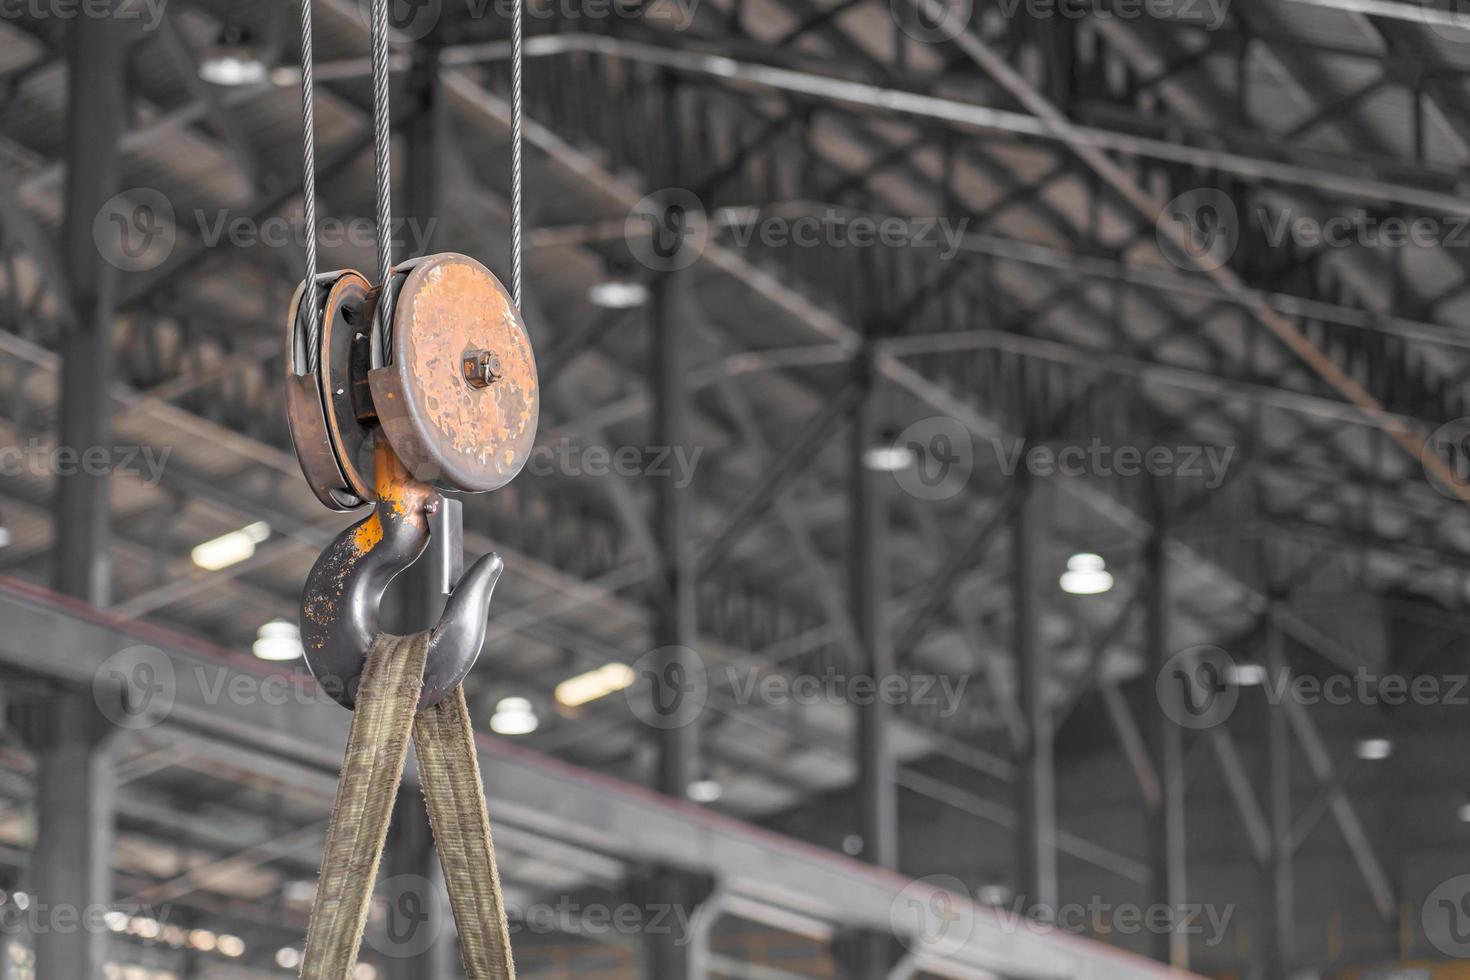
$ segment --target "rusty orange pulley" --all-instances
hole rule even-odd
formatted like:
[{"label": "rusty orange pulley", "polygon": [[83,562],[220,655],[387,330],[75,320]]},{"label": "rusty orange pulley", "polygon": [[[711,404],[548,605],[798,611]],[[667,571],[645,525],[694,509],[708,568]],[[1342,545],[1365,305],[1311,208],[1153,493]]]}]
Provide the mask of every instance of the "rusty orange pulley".
[{"label": "rusty orange pulley", "polygon": [[447,490],[474,493],[496,490],[508,484],[525,465],[534,444],[539,413],[539,388],[534,355],[520,312],[501,282],[477,260],[457,253],[443,253],[399,263],[381,288],[374,288],[359,272],[341,271],[319,275],[314,290],[299,287],[288,316],[287,399],[291,434],[305,477],[320,501],[333,510],[351,510],[374,500],[373,438],[380,431],[412,477]]}]

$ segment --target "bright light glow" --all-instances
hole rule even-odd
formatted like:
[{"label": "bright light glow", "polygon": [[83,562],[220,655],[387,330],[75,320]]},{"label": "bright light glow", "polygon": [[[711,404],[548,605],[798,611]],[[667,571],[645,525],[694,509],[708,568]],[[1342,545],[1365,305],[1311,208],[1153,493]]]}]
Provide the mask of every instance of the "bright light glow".
[{"label": "bright light glow", "polygon": [[610,663],[594,670],[570,678],[560,683],[555,690],[555,699],[562,705],[568,707],[578,707],[633,686],[636,679],[635,672],[628,665],[621,663]]},{"label": "bright light glow", "polygon": [[1068,559],[1066,572],[1061,576],[1060,584],[1063,591],[1075,595],[1096,595],[1106,593],[1112,589],[1115,579],[1106,569],[1106,563],[1101,556],[1091,553],[1078,553]]},{"label": "bright light glow", "polygon": [[687,791],[688,797],[691,801],[704,804],[714,803],[723,796],[723,788],[718,781],[711,779],[700,779],[689,784]]},{"label": "bright light glow", "polygon": [[539,721],[530,702],[526,698],[517,697],[503,698],[496,706],[496,710],[490,721],[490,728],[497,734],[508,736],[522,736],[536,731],[539,726]]},{"label": "bright light glow", "polygon": [[1259,664],[1246,663],[1234,665],[1229,672],[1229,680],[1237,687],[1252,687],[1259,686],[1265,683],[1267,675],[1266,668]]},{"label": "bright light glow", "polygon": [[252,650],[254,656],[261,660],[273,662],[287,662],[301,658],[304,653],[299,628],[295,623],[278,619],[263,624],[259,629]]},{"label": "bright light glow", "polygon": [[191,557],[195,565],[207,571],[218,571],[250,558],[255,554],[256,546],[270,537],[271,529],[266,522],[257,522],[201,544],[192,550]]},{"label": "bright light glow", "polygon": [[1362,739],[1356,744],[1355,751],[1358,758],[1365,761],[1380,761],[1388,759],[1393,753],[1393,744],[1390,740],[1383,738]]},{"label": "bright light glow", "polygon": [[1470,823],[1470,803],[1466,803],[1461,805],[1458,810],[1458,817],[1461,822]]},{"label": "bright light glow", "polygon": [[917,461],[914,453],[909,447],[893,446],[874,446],[863,453],[863,464],[866,469],[879,472],[894,473],[910,469]]},{"label": "bright light glow", "polygon": [[220,935],[217,942],[217,951],[224,956],[231,958],[237,958],[243,955],[245,951],[245,944],[243,940],[233,935]]},{"label": "bright light glow", "polygon": [[0,548],[8,547],[12,542],[12,534],[8,526],[0,524]]},{"label": "bright light glow", "polygon": [[279,949],[275,957],[276,964],[283,969],[294,970],[300,966],[302,959],[302,953],[290,946]]},{"label": "bright light glow", "polygon": [[594,285],[589,289],[588,298],[591,303],[600,308],[612,310],[621,310],[638,308],[647,304],[651,294],[646,286],[638,282],[622,280],[607,280]]},{"label": "bright light glow", "polygon": [[231,87],[258,84],[268,81],[269,73],[267,67],[257,56],[241,53],[222,51],[202,61],[199,66],[199,77],[210,84]]},{"label": "bright light glow", "polygon": [[188,945],[197,950],[206,952],[213,951],[217,944],[217,936],[208,930],[196,929],[190,932],[188,936]]},{"label": "bright light glow", "polygon": [[366,963],[360,963],[355,966],[353,976],[355,980],[377,980],[378,976],[377,969],[371,965]]}]

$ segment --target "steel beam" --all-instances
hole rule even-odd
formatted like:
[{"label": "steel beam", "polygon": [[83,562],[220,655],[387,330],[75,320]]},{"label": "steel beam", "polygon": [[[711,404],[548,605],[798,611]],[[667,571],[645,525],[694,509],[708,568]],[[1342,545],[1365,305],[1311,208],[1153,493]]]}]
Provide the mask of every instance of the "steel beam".
[{"label": "steel beam", "polygon": [[[1058,139],[1126,203],[1144,222],[1155,223],[1161,203],[1124,168],[1084,135],[1052,102],[988,43],[967,26],[952,42],[1024,107],[1042,127]],[[1264,305],[1246,305],[1251,315],[1296,358],[1372,423],[1381,427],[1412,460],[1422,460],[1424,468],[1466,502],[1470,502],[1470,488],[1462,488],[1442,459],[1423,452],[1425,433],[1391,415],[1377,397],[1307,335],[1293,320]],[[1228,265],[1215,266],[1191,254],[1188,232],[1168,222],[1157,222],[1159,235],[1202,274],[1230,294],[1243,294],[1250,291],[1240,274]],[[924,15],[942,19],[951,13],[939,0],[909,0]]]},{"label": "steel beam", "polygon": [[1059,900],[1053,727],[1048,706],[1047,687],[1054,675],[1049,649],[1042,632],[1043,598],[1049,592],[1046,558],[1050,487],[1022,471],[1017,477],[1021,482],[1012,542],[1015,662],[1019,676],[1019,697],[1027,731],[1017,783],[1018,799],[1017,895],[1023,897],[1027,911],[1053,916]]},{"label": "steel beam", "polygon": [[[56,286],[70,290],[78,321],[65,330],[61,343],[61,402],[58,445],[76,454],[111,452],[111,406],[109,391],[113,358],[112,326],[118,270],[105,259],[94,236],[94,226],[116,188],[117,140],[126,119],[125,36],[115,17],[89,15],[72,21],[68,84],[70,96],[66,135],[67,160],[62,258],[69,281]],[[110,602],[110,501],[108,468],[85,465],[58,477],[55,502],[57,531],[55,581],[58,590],[100,606]]]},{"label": "steel beam", "polygon": [[[1347,172],[1334,172],[1303,165],[1067,122],[1061,125],[1022,99],[1029,113],[999,109],[975,102],[929,95],[731,58],[725,55],[599,34],[567,32],[528,39],[523,53],[529,58],[561,56],[578,52],[590,52],[743,85],[981,131],[1000,132],[1083,147],[1097,154],[1115,152],[1326,192],[1348,199],[1404,204],[1434,213],[1468,214],[1470,206],[1454,195]],[[474,65],[510,58],[508,41],[452,47],[446,56],[453,65]],[[369,73],[366,60],[334,63],[319,68],[320,78],[355,78]],[[953,17],[939,0],[914,0],[914,5],[930,17]],[[963,35],[956,41],[968,52],[970,35]]]},{"label": "steel beam", "polygon": [[[1015,929],[1003,914],[959,900],[935,888],[627,784],[482,735],[477,744],[492,820],[535,839],[567,842],[634,864],[660,863],[716,878],[739,900],[829,923],[878,929],[889,928],[895,902],[912,900],[923,935],[953,936],[942,915],[958,907],[974,917],[964,943],[940,958],[1009,977],[1046,980],[1084,975],[1096,980],[1180,977],[1150,962],[1110,947],[1046,929]],[[170,708],[156,734],[160,740],[191,732],[221,741],[238,759],[257,758],[262,766],[299,770],[316,782],[338,771],[350,716],[327,702],[308,706],[270,698],[230,696],[236,685],[257,683],[273,672],[268,666],[178,634],[115,617],[13,580],[0,579],[0,667],[89,692],[113,652],[146,643],[159,650],[163,684],[156,707]]]},{"label": "steel beam", "polygon": [[[889,593],[886,546],[890,506],[887,496],[892,480],[866,465],[866,454],[881,443],[879,392],[871,353],[855,358],[853,387],[860,393],[851,416],[850,445],[850,561],[849,602],[860,645],[856,653],[861,672],[880,685],[895,673],[894,650],[886,610]],[[882,868],[896,869],[899,855],[896,761],[891,740],[891,708],[876,696],[856,706],[859,814],[864,859]]]},{"label": "steel beam", "polygon": [[[1161,794],[1159,804],[1149,811],[1151,859],[1150,902],[1177,911],[1184,907],[1186,891],[1186,862],[1185,788],[1183,730],[1176,720],[1180,712],[1165,702],[1165,698],[1182,698],[1183,692],[1170,685],[1164,685],[1157,696],[1150,699],[1150,734]],[[1146,641],[1151,679],[1162,676],[1172,656],[1170,630],[1171,608],[1162,514],[1157,516],[1156,530],[1145,548],[1149,587],[1146,612]],[[1181,969],[1189,968],[1189,935],[1177,928],[1153,933],[1155,959]],[[1170,920],[1179,923],[1182,917],[1175,914]]]}]

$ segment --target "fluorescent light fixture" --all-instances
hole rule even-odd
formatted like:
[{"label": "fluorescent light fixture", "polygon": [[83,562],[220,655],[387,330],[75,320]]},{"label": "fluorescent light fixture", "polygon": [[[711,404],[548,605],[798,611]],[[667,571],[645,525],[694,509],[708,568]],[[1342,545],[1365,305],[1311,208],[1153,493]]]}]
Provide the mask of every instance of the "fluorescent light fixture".
[{"label": "fluorescent light fixture", "polygon": [[723,787],[719,782],[713,779],[700,779],[689,784],[687,791],[688,798],[693,802],[708,804],[718,801],[723,796]]},{"label": "fluorescent light fixture", "polygon": [[191,553],[191,558],[195,565],[207,571],[218,571],[248,559],[254,555],[257,545],[267,540],[271,534],[271,527],[265,522],[257,522],[196,546]]},{"label": "fluorescent light fixture", "polygon": [[210,84],[227,87],[261,84],[269,79],[271,73],[255,48],[250,44],[248,34],[237,25],[227,25],[199,63],[198,72],[201,79]]},{"label": "fluorescent light fixture", "polygon": [[647,286],[639,282],[627,280],[610,279],[595,284],[589,289],[588,298],[591,303],[599,308],[611,310],[622,310],[640,308],[650,301],[650,292]]},{"label": "fluorescent light fixture", "polygon": [[199,68],[199,76],[208,83],[224,87],[235,87],[258,84],[267,81],[269,74],[266,65],[255,57],[220,53],[201,62]]},{"label": "fluorescent light fixture", "polygon": [[905,471],[915,465],[916,459],[914,452],[910,448],[894,445],[869,447],[863,454],[863,464],[866,469],[877,472],[894,473]]},{"label": "fluorescent light fixture", "polygon": [[1266,668],[1262,664],[1245,663],[1233,665],[1229,670],[1229,680],[1237,687],[1251,687],[1260,686],[1265,683],[1267,676]]},{"label": "fluorescent light fixture", "polygon": [[1105,593],[1111,590],[1114,584],[1114,577],[1106,569],[1106,562],[1101,556],[1091,553],[1077,553],[1068,559],[1066,572],[1061,576],[1060,584],[1063,591],[1075,595],[1096,595]]},{"label": "fluorescent light fixture", "polygon": [[1393,753],[1393,743],[1387,738],[1369,738],[1358,741],[1355,747],[1356,756],[1362,761],[1380,761],[1388,759]]},{"label": "fluorescent light fixture", "polygon": [[287,662],[301,658],[304,653],[299,627],[295,623],[278,619],[263,624],[259,629],[252,650],[255,657],[264,661],[277,662]]},{"label": "fluorescent light fixture", "polygon": [[610,663],[594,670],[570,678],[560,683],[555,690],[555,697],[558,703],[567,707],[578,707],[625,689],[635,684],[636,676],[632,668],[622,663]]},{"label": "fluorescent light fixture", "polygon": [[539,728],[539,721],[529,700],[521,697],[508,697],[498,702],[495,712],[490,721],[490,728],[497,734],[508,736],[521,736],[530,734]]}]

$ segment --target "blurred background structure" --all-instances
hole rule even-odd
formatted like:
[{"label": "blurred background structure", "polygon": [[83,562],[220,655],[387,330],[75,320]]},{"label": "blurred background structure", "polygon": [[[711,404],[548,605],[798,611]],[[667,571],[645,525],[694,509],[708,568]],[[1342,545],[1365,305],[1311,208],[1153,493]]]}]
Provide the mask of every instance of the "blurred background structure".
[{"label": "blurred background structure", "polygon": [[[506,557],[483,655],[468,684],[522,975],[532,977],[1138,978],[1449,978],[1470,976],[1470,665],[1470,331],[1470,16],[1412,0],[526,0],[526,301],[544,392],[538,453],[507,490],[464,500],[469,551]],[[301,479],[284,422],[282,324],[302,268],[298,9],[291,0],[0,0],[0,906],[3,980],[258,978],[295,976],[347,717],[309,682],[294,625],[305,572],[347,518],[322,511]],[[392,0],[397,255],[465,251],[509,279],[510,0]],[[367,0],[314,0],[322,268],[374,267]],[[442,980],[460,975],[421,806],[410,788],[394,831],[360,977]],[[410,574],[392,596],[403,628],[421,628],[429,586]],[[652,696],[650,673],[677,684],[677,711]]]}]

